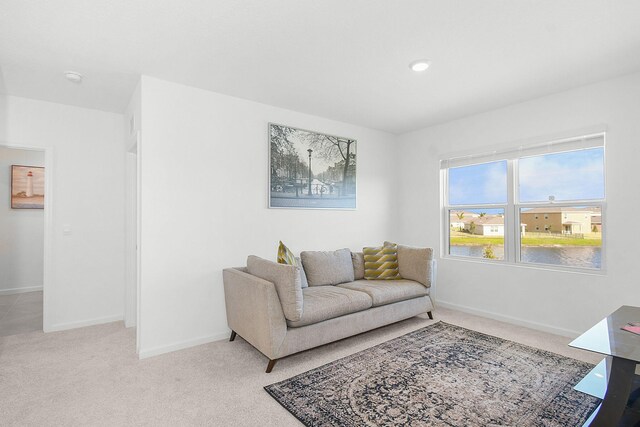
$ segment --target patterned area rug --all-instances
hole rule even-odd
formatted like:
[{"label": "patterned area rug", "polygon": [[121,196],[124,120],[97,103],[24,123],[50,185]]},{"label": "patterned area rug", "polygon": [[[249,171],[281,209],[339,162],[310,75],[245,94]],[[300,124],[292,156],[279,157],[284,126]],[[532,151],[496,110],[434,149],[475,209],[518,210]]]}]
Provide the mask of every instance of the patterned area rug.
[{"label": "patterned area rug", "polygon": [[264,388],[266,391],[306,426],[519,426],[580,426],[599,403],[598,399],[573,390],[573,386],[591,369],[592,365],[555,354],[445,323],[440,322]]}]

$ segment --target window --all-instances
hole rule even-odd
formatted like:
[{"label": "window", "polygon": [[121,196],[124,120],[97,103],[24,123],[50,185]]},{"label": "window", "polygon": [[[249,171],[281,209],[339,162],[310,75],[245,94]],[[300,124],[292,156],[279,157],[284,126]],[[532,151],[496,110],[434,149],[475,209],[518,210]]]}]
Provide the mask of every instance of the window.
[{"label": "window", "polygon": [[507,200],[507,161],[498,161],[448,169],[448,177],[449,223],[457,223],[459,227],[450,229],[447,253],[451,255],[496,260],[504,260],[504,233],[494,232],[492,227],[504,223],[504,217]]},{"label": "window", "polygon": [[501,221],[504,217],[504,209],[490,208],[477,208],[469,207],[462,210],[449,210],[450,223],[458,226],[450,227],[449,234],[449,250],[448,254],[456,256],[478,258],[504,260],[504,233],[500,231],[500,227],[493,226],[488,222]]},{"label": "window", "polygon": [[443,253],[448,256],[474,258],[487,261],[556,266],[560,268],[601,270],[603,266],[602,234],[605,229],[603,215],[605,194],[604,133],[499,152],[448,159],[441,162],[444,202],[445,227],[443,233]]}]

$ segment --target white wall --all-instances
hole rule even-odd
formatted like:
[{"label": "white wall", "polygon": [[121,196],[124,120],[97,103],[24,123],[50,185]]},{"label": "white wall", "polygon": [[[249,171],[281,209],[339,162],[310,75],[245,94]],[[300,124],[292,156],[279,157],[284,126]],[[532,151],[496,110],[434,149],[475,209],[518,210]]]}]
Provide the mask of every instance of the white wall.
[{"label": "white wall", "polygon": [[402,241],[439,248],[440,237],[439,174],[439,159],[456,151],[465,151],[547,135],[551,137],[572,130],[585,129],[604,123],[608,128],[606,144],[607,200],[605,235],[607,271],[601,276],[447,259],[439,259],[437,300],[442,304],[569,335],[585,330],[602,317],[622,305],[640,305],[637,264],[640,254],[636,230],[630,227],[628,218],[640,210],[639,184],[640,134],[640,74],[634,74],[477,115],[400,136],[399,169],[402,184],[399,208],[404,216],[399,233]]},{"label": "white wall", "polygon": [[[396,208],[396,158],[393,135],[146,77],[142,78],[142,120],[144,128],[141,147],[142,240],[141,247],[140,356],[144,357],[224,337],[228,334],[224,304],[222,268],[245,264],[247,255],[252,254],[275,260],[278,240],[283,240],[295,253],[304,250],[328,250],[346,247],[357,249],[392,238],[393,221],[402,219]],[[283,210],[267,208],[268,151],[267,128],[268,121],[355,138],[358,142],[357,153],[358,209],[354,211]]]},{"label": "white wall", "polygon": [[10,193],[11,189],[11,165],[37,166],[44,167],[44,152],[40,151],[6,148],[0,146],[0,273],[0,294],[13,293],[38,290],[42,288],[43,279],[44,229],[44,211],[40,209],[11,209]]},{"label": "white wall", "polygon": [[[0,140],[12,146],[35,147],[46,148],[51,155],[53,186],[47,196],[52,198],[51,270],[45,290],[44,330],[56,330],[121,319],[123,315],[124,251],[124,191],[123,116],[115,114],[10,96],[0,96]],[[68,225],[72,234],[64,235],[62,231]]]}]

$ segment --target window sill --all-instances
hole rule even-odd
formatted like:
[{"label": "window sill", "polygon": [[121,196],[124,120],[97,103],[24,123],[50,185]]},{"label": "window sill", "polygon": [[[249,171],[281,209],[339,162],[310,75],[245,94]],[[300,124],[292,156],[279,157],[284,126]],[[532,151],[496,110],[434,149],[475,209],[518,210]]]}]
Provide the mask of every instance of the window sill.
[{"label": "window sill", "polygon": [[486,260],[478,258],[450,255],[441,255],[439,260],[459,262],[457,261],[479,264],[526,269],[533,270],[539,270],[556,272],[594,276],[606,276],[606,271],[604,268],[600,269],[593,269],[574,267],[562,266],[546,264],[538,264],[518,262],[519,263],[502,260]]}]

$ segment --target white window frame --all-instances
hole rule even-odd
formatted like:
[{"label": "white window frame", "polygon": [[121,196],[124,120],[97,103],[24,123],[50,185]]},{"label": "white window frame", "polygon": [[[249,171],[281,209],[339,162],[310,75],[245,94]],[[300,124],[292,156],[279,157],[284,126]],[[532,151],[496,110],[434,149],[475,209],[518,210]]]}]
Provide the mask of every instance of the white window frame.
[{"label": "white window frame", "polygon": [[[535,268],[549,270],[555,270],[591,274],[606,274],[606,228],[605,224],[606,206],[606,135],[603,131],[594,133],[554,140],[544,143],[549,147],[568,142],[601,137],[605,164],[603,176],[605,191],[603,199],[589,199],[566,202],[520,202],[518,192],[519,186],[518,159],[530,156],[526,155],[510,158],[506,156],[501,158],[497,151],[490,153],[481,153],[476,156],[486,160],[475,163],[466,163],[469,165],[502,161],[507,161],[507,204],[488,204],[448,205],[448,172],[451,167],[441,168],[441,208],[443,225],[441,229],[441,258],[445,258],[472,262],[511,265],[527,268]],[[521,209],[526,209],[551,206],[555,208],[568,207],[599,207],[601,214],[601,268],[595,268],[527,262],[521,260],[521,228],[520,213]],[[488,259],[480,257],[470,257],[450,254],[450,211],[484,210],[503,209],[504,215],[504,259]],[[543,154],[549,154],[574,151],[581,149],[564,149],[560,145],[558,148]],[[504,151],[512,153],[517,150],[508,149]],[[470,158],[475,156],[467,154],[465,158]],[[442,158],[441,163],[448,161]]]}]

